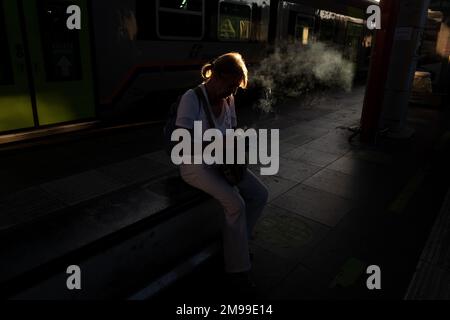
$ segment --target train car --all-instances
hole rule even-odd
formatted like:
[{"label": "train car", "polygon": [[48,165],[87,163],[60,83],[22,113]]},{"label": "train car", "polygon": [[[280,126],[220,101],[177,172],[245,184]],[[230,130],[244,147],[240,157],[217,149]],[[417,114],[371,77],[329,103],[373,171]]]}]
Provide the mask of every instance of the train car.
[{"label": "train car", "polygon": [[359,2],[357,6],[341,6],[338,1],[325,3],[318,1],[311,1],[291,2],[283,1],[278,10],[278,16],[277,41],[283,41],[289,39],[302,45],[306,45],[317,41],[324,42],[334,47],[343,53],[346,58],[355,63],[357,74],[367,75],[369,64],[369,59],[374,31],[369,30],[366,26],[366,16],[365,9],[370,3]]},{"label": "train car", "polygon": [[[93,13],[100,18],[94,20],[97,66],[100,102],[105,111],[116,108],[128,109],[134,107],[138,109],[152,108],[152,101],[160,97],[159,93],[175,90],[192,86],[199,82],[199,69],[203,63],[227,51],[237,51],[242,53],[250,65],[265,56],[268,45],[268,32],[270,20],[270,1],[203,0],[185,1],[167,0],[147,1],[143,0],[127,1],[114,1],[101,0],[93,2]],[[331,40],[340,46],[348,58],[358,64],[358,71],[363,70],[369,63],[361,63],[364,32],[365,7],[359,3],[359,7],[333,5],[334,1],[319,3],[320,8],[316,1],[280,1],[277,7],[277,33],[275,42],[303,37],[301,44],[306,45],[313,41]],[[160,110],[151,110],[155,116]]]},{"label": "train car", "polygon": [[[273,44],[292,37],[304,45],[317,40],[329,40],[341,46],[348,56],[359,64],[365,36],[363,25],[366,7],[373,2],[352,0],[340,1],[322,0],[284,1],[250,0],[82,0],[0,0],[0,39],[7,49],[0,52],[3,64],[0,68],[0,134],[27,131],[109,117],[121,119],[122,115],[141,112],[161,118],[166,112],[159,99],[164,92],[170,101],[176,98],[173,92],[198,84],[200,65],[225,52],[237,51],[242,53],[250,65],[256,64]],[[74,4],[80,6],[82,14],[82,30],[70,30],[66,27],[67,7]],[[270,28],[275,28],[275,38],[271,39]]]},{"label": "train car", "polygon": [[[152,1],[144,0],[121,1],[99,0],[92,3],[94,22],[99,98],[105,112],[112,108],[127,109],[137,106],[141,109],[157,107],[151,105],[160,97],[160,93],[165,93],[192,86],[199,82],[199,71],[203,63],[227,51],[237,51],[242,53],[250,63],[258,61],[262,56],[266,45],[269,20],[269,3],[263,0],[231,1],[191,0],[187,1],[161,0]],[[153,115],[158,114],[160,110],[152,110]]]}]

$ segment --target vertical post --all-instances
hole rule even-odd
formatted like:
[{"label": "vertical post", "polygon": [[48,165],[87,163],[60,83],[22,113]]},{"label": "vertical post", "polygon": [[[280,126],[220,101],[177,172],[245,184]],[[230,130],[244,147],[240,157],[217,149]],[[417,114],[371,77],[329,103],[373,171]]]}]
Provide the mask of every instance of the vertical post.
[{"label": "vertical post", "polygon": [[448,77],[450,69],[449,67],[450,63],[450,17],[448,13],[446,13],[441,24],[441,27],[438,38],[436,49],[437,54],[442,58],[442,65],[440,73],[439,86],[439,91],[442,93],[449,93],[449,86]]},{"label": "vertical post", "polygon": [[399,10],[400,0],[382,0],[380,4],[381,12],[381,30],[377,30],[375,40],[375,45],[372,51],[368,80],[361,120],[361,140],[365,142],[372,142],[378,130],[383,104],[384,91],[389,69],[392,47]]},{"label": "vertical post", "polygon": [[382,112],[381,126],[389,130],[388,135],[393,138],[408,138],[412,135],[414,131],[406,126],[407,117],[412,86],[419,57],[419,47],[421,43],[423,32],[427,19],[430,0],[401,0],[400,5],[400,12],[395,33],[387,81],[384,94],[383,113]]},{"label": "vertical post", "polygon": [[361,122],[362,134],[362,140],[368,142],[372,141],[380,127],[389,129],[391,137],[403,138],[409,137],[413,132],[406,127],[406,122],[412,85],[418,59],[418,50],[426,21],[430,0],[383,0],[381,6],[384,24],[377,33],[376,42],[372,59]]}]

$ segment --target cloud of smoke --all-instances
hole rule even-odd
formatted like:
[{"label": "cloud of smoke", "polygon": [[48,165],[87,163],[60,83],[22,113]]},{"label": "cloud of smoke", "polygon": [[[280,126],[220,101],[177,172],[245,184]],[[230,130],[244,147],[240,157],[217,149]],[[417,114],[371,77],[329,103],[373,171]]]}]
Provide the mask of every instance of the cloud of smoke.
[{"label": "cloud of smoke", "polygon": [[273,53],[262,61],[251,73],[251,83],[257,88],[262,89],[263,94],[256,103],[256,107],[266,112],[270,112],[277,103],[281,102],[286,98],[300,97],[315,89],[323,89],[340,88],[350,92],[354,77],[354,64],[344,58],[341,52],[324,43],[317,42],[307,46],[301,46],[297,44],[287,43],[278,46]]}]

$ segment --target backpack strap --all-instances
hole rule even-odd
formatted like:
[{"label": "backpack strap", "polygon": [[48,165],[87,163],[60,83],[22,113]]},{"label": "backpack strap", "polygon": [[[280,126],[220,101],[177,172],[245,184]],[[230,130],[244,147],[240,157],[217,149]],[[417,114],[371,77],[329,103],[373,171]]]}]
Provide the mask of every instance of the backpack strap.
[{"label": "backpack strap", "polygon": [[194,90],[199,100],[200,104],[203,108],[204,111],[207,116],[210,128],[216,128],[215,123],[212,117],[212,116],[209,106],[208,108],[208,103],[201,87],[199,86],[197,86]]}]

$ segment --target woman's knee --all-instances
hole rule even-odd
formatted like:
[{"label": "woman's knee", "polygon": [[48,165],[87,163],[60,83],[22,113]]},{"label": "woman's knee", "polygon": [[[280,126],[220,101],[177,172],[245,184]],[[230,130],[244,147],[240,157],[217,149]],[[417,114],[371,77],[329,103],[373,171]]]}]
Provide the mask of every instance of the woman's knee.
[{"label": "woman's knee", "polygon": [[237,219],[241,215],[245,214],[246,206],[245,202],[242,197],[237,194],[234,195],[236,196],[232,196],[223,203],[222,204],[224,207],[227,218],[232,220]]}]

